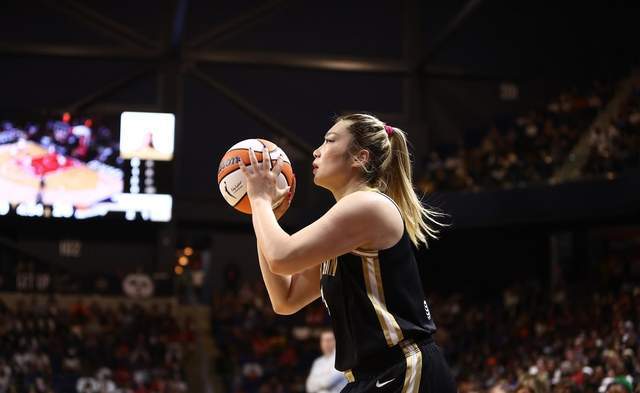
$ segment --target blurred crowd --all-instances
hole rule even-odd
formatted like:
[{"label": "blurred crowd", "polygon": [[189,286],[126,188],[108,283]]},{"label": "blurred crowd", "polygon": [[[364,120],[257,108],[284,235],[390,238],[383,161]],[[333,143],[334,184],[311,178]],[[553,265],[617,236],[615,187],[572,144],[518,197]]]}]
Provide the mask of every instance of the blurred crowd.
[{"label": "blurred crowd", "polygon": [[438,342],[444,349],[457,378],[460,393],[482,392],[499,393],[515,392],[520,393],[637,392],[640,374],[638,328],[640,313],[640,286],[624,285],[615,290],[593,291],[589,289],[570,291],[561,289],[549,292],[533,286],[518,286],[506,290],[501,301],[479,305],[468,304],[460,295],[436,301],[439,325]]},{"label": "blurred crowd", "polygon": [[[479,300],[475,297],[458,294],[444,296],[430,295],[438,328],[435,341],[442,347],[458,383],[460,393],[587,393],[640,392],[640,343],[638,339],[640,319],[640,286],[623,284],[624,272],[614,270],[609,286],[583,285],[574,287],[561,286],[552,291],[533,282],[508,288],[498,297]],[[277,316],[273,312],[262,283],[246,284],[237,292],[222,293],[216,296],[213,315],[214,334],[221,353],[216,369],[224,381],[224,391],[236,393],[305,392],[304,381],[318,352],[318,334],[329,322],[327,313],[317,302],[290,317]]]},{"label": "blurred crowd", "polygon": [[80,117],[72,118],[69,114],[65,114],[60,120],[48,120],[40,122],[31,121],[20,123],[7,120],[0,122],[0,145],[16,143],[23,144],[27,141],[35,142],[46,149],[51,153],[85,162],[95,161],[115,167],[121,167],[124,161],[120,157],[118,136],[105,126],[95,126],[93,119]]},{"label": "blurred crowd", "polygon": [[238,393],[304,392],[306,379],[314,360],[320,355],[319,336],[329,324],[327,312],[319,301],[314,302],[301,311],[291,316],[281,316],[274,313],[263,283],[260,281],[252,284],[245,283],[234,290],[227,290],[214,296],[212,311],[212,329],[220,355],[217,361],[217,373],[221,376],[224,392]]},{"label": "blurred crowd", "polygon": [[610,179],[629,168],[640,168],[640,81],[636,81],[630,98],[623,104],[614,120],[605,128],[598,128],[590,130],[589,141],[590,149],[588,161],[583,170],[583,176],[605,176]]},{"label": "blurred crowd", "polygon": [[151,306],[148,310],[136,305],[122,305],[112,308],[94,303],[88,304],[78,302],[67,308],[62,307],[52,300],[48,302],[21,302],[10,308],[0,300],[0,393],[183,393],[188,391],[184,374],[185,358],[191,349],[194,339],[190,321],[186,319],[182,325],[172,316],[171,306]]},{"label": "blurred crowd", "polygon": [[564,162],[585,131],[589,128],[596,116],[605,106],[614,92],[614,83],[597,81],[588,87],[581,89],[575,88],[562,93],[551,101],[545,108],[499,120],[486,131],[478,141],[466,140],[463,146],[444,146],[432,152],[424,164],[424,176],[419,183],[421,190],[428,193],[434,190],[475,190],[520,187],[535,184],[544,184],[549,182],[553,174]]}]

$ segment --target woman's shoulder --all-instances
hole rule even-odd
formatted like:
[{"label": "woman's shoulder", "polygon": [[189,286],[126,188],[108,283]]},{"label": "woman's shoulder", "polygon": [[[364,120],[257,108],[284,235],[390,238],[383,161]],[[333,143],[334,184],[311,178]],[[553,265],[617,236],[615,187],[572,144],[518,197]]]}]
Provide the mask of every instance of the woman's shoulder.
[{"label": "woman's shoulder", "polygon": [[354,201],[361,203],[367,203],[372,205],[387,206],[393,206],[397,210],[399,210],[397,203],[388,195],[380,191],[374,190],[360,190],[352,193],[348,195],[343,199],[349,198]]},{"label": "woman's shoulder", "polygon": [[390,206],[397,210],[392,199],[382,193],[374,191],[357,191],[347,195],[340,200],[338,204],[357,206],[362,213],[373,213],[382,209],[388,208]]},{"label": "woman's shoulder", "polygon": [[377,208],[380,202],[366,192],[357,191],[357,192],[351,193],[338,200],[334,206],[329,210],[328,215],[338,217],[352,221],[355,220],[359,223],[369,222],[376,219],[375,215],[371,215],[372,210]]},{"label": "woman's shoulder", "polygon": [[388,232],[393,233],[392,237],[396,237],[404,232],[404,222],[398,207],[392,199],[384,194],[378,192],[366,191],[357,191],[342,198],[339,202],[343,204],[343,208],[352,210],[354,214],[361,218],[360,222],[364,224],[376,234],[376,237],[383,235]]},{"label": "woman's shoulder", "polygon": [[402,222],[402,215],[399,208],[392,199],[384,194],[374,191],[356,191],[345,196],[338,201],[330,210],[331,215],[337,215],[353,219],[357,219],[361,222],[365,222],[376,225],[380,223],[381,220],[385,222],[394,222],[398,221]]}]

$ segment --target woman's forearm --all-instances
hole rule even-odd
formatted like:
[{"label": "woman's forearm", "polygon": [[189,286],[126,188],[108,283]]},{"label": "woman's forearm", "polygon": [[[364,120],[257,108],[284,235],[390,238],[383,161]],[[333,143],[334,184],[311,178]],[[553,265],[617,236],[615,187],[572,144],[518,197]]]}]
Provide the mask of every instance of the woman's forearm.
[{"label": "woman's forearm", "polygon": [[252,219],[255,232],[262,251],[267,260],[270,271],[274,272],[274,263],[282,261],[285,255],[287,255],[289,235],[280,227],[272,210],[270,202],[265,199],[252,200]]},{"label": "woman's forearm", "polygon": [[274,310],[278,314],[287,314],[287,303],[292,279],[291,276],[286,276],[278,275],[272,272],[271,271],[267,261],[261,249],[259,240],[257,243],[257,249],[260,268],[265,285]]}]

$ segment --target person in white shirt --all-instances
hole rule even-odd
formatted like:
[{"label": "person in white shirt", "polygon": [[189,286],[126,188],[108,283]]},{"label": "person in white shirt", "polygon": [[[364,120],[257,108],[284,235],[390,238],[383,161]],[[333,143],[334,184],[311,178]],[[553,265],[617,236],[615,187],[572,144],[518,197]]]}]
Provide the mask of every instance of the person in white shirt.
[{"label": "person in white shirt", "polygon": [[306,382],[306,389],[307,393],[339,393],[347,383],[347,381],[343,373],[336,370],[334,365],[335,363],[335,338],[332,330],[324,330],[320,336],[320,347],[322,355],[315,360],[313,364],[309,375]]}]

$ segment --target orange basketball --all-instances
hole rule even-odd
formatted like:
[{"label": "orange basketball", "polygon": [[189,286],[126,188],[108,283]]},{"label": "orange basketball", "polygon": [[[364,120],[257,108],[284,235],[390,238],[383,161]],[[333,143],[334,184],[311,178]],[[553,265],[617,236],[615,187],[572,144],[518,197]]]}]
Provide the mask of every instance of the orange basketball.
[{"label": "orange basketball", "polygon": [[[247,214],[251,214],[251,207],[249,199],[246,193],[246,189],[245,178],[239,167],[240,159],[247,167],[251,166],[249,151],[250,148],[254,150],[258,162],[262,163],[262,151],[265,147],[270,154],[271,160],[271,168],[276,163],[278,158],[282,157],[283,163],[281,172],[277,179],[278,187],[282,187],[291,186],[292,196],[295,189],[295,179],[290,161],[282,149],[270,141],[263,139],[247,139],[235,144],[226,152],[222,158],[219,166],[217,178],[221,194],[227,202],[236,209]],[[283,200],[275,201],[273,208],[275,209]]]}]

